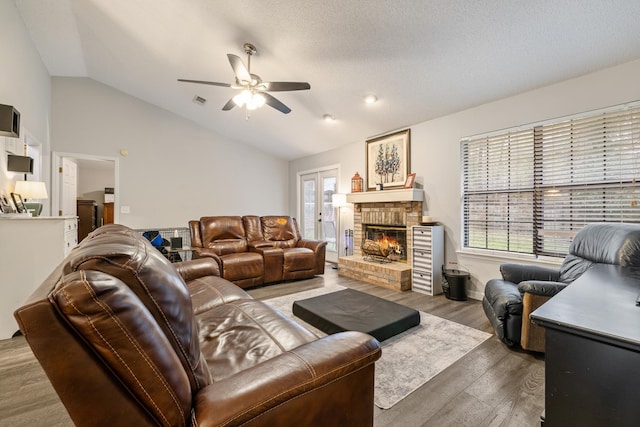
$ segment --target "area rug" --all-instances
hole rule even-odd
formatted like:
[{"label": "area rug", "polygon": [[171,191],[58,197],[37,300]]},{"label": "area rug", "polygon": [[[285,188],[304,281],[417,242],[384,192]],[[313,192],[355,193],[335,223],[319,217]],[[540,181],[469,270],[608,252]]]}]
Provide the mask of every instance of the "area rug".
[{"label": "area rug", "polygon": [[[374,400],[375,405],[383,409],[389,409],[404,398],[472,350],[492,335],[427,313],[420,312],[421,324],[382,342],[382,357],[376,364]],[[263,301],[321,336],[327,335],[291,314],[293,301],[308,298],[344,289],[340,286],[330,286],[270,299]]]}]

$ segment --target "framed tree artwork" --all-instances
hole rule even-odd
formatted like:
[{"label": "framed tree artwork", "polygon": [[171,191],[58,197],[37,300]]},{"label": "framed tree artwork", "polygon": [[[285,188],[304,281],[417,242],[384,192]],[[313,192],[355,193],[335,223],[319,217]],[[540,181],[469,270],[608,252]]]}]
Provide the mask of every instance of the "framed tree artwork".
[{"label": "framed tree artwork", "polygon": [[366,141],[366,158],[367,174],[366,179],[367,191],[371,191],[375,190],[380,183],[384,189],[393,188],[403,188],[406,182],[410,169],[410,128],[402,131],[379,137]]}]

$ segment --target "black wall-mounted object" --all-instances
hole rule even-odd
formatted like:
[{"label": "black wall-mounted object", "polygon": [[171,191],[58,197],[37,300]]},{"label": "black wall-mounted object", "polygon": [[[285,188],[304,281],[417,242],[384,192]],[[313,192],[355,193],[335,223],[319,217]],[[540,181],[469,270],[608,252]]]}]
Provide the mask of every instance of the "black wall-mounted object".
[{"label": "black wall-mounted object", "polygon": [[5,136],[18,138],[20,129],[20,113],[12,106],[0,104],[0,136]]},{"label": "black wall-mounted object", "polygon": [[17,172],[33,174],[33,158],[26,156],[21,156],[9,154],[7,164],[7,170],[11,172]]}]

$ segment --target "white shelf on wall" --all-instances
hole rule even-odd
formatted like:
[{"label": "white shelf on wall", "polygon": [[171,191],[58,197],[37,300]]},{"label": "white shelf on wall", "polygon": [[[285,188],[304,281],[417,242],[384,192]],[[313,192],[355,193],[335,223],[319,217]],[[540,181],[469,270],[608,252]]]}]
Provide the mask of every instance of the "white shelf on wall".
[{"label": "white shelf on wall", "polygon": [[347,194],[347,203],[369,203],[392,202],[401,202],[424,201],[424,189],[412,188],[408,189],[388,190],[361,192],[359,193],[353,193]]}]

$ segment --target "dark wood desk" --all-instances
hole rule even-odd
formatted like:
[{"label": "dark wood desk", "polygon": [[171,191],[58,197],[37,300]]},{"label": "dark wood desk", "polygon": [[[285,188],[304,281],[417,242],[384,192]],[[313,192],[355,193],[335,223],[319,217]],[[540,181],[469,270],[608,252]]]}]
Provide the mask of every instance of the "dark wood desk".
[{"label": "dark wood desk", "polygon": [[595,265],[576,281],[531,314],[532,321],[546,328],[545,385],[545,427],[562,426],[635,426],[640,425],[640,402],[637,395],[640,390],[640,308],[634,304],[640,293],[640,269],[631,269],[608,265]]}]

